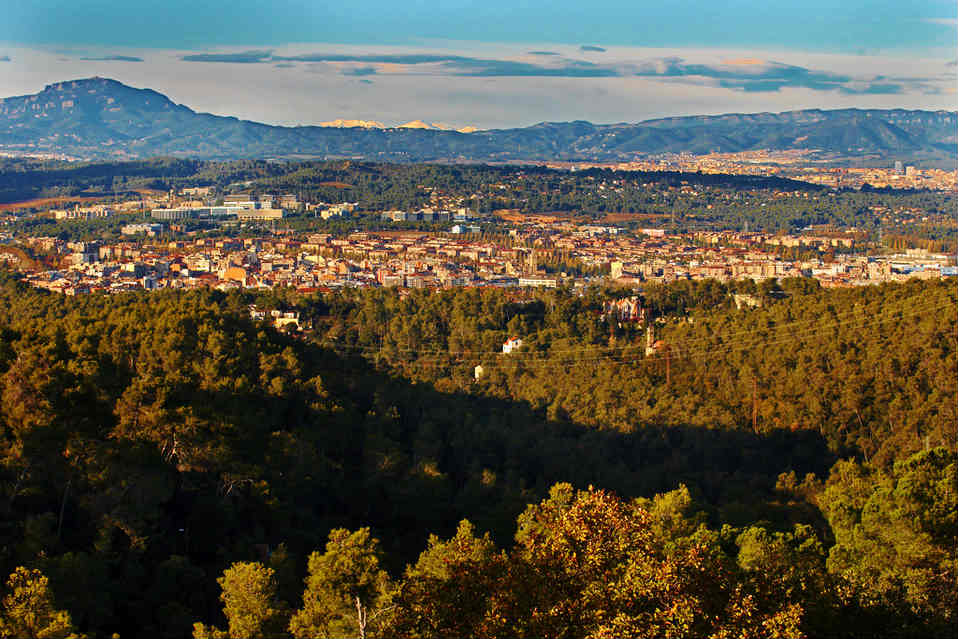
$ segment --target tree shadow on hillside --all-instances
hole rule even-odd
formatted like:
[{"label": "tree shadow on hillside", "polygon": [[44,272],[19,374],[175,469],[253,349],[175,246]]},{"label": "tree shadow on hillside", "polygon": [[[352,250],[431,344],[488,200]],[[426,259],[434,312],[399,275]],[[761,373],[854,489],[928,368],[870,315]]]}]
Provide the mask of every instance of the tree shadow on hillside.
[{"label": "tree shadow on hillside", "polygon": [[739,525],[761,521],[773,527],[789,527],[798,519],[809,521],[808,509],[801,513],[781,506],[774,489],[780,473],[792,471],[800,478],[811,472],[823,478],[836,458],[818,432],[778,430],[768,434],[702,428],[683,425],[646,425],[627,435],[566,421],[548,419],[545,410],[537,410],[527,402],[506,400],[462,392],[448,393],[376,368],[361,358],[336,359],[327,365],[344,373],[336,382],[366,416],[363,423],[362,465],[356,467],[355,485],[362,486],[362,506],[352,514],[368,525],[392,532],[394,548],[407,557],[423,550],[426,532],[450,536],[461,518],[469,518],[483,530],[491,531],[499,544],[509,544],[515,529],[515,518],[527,504],[543,499],[555,482],[568,482],[577,488],[596,487],[611,490],[623,497],[648,497],[686,485],[708,514],[712,524],[728,523]]}]

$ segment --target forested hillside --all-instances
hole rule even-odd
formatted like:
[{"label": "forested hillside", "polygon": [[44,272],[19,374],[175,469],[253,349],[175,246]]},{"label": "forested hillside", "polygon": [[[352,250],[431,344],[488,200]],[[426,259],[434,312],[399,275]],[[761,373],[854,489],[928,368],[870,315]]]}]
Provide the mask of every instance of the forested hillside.
[{"label": "forested hillside", "polygon": [[[72,630],[103,637],[262,636],[753,636],[949,636],[956,602],[956,293],[952,283],[920,282],[847,290],[822,290],[806,281],[722,284],[684,282],[646,289],[642,301],[656,323],[657,350],[646,358],[644,330],[603,316],[602,303],[631,293],[609,290],[521,294],[497,290],[412,291],[365,290],[303,296],[284,289],[260,294],[191,291],[66,298],[31,289],[5,275],[0,297],[0,568],[10,576],[0,609],[0,636],[65,636]],[[248,303],[299,311],[313,330],[296,338],[249,319]],[[752,294],[764,307],[736,310],[732,292]],[[501,355],[501,343],[512,335],[526,342],[514,355]]]},{"label": "forested hillside", "polygon": [[[643,299],[655,322],[655,338],[663,343],[652,357],[643,356],[644,336],[635,325],[600,319],[602,292],[580,297],[563,293],[546,293],[514,302],[498,292],[460,291],[432,294],[415,291],[404,299],[388,291],[359,293],[347,308],[332,309],[327,342],[388,360],[407,373],[444,385],[472,377],[472,365],[482,364],[489,373],[476,385],[481,392],[508,399],[520,399],[555,416],[606,431],[630,433],[648,424],[737,430],[752,426],[753,396],[758,434],[783,430],[818,433],[836,455],[852,451],[890,463],[898,452],[915,452],[928,440],[941,445],[953,443],[956,408],[945,400],[958,392],[948,368],[954,366],[955,289],[947,283],[823,290],[812,280],[795,279],[756,285],[749,281],[724,285],[711,280],[647,286]],[[491,354],[512,334],[525,339],[526,351],[511,358]],[[767,308],[737,311],[731,297],[735,291],[764,299]]]}]

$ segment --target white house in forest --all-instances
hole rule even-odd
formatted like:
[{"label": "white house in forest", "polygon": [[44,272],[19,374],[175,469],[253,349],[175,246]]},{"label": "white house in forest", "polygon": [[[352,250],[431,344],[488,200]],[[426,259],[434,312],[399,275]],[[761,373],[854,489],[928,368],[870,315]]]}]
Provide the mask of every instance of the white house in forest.
[{"label": "white house in forest", "polygon": [[512,337],[503,343],[502,349],[503,354],[509,354],[523,346],[523,340],[517,337]]}]

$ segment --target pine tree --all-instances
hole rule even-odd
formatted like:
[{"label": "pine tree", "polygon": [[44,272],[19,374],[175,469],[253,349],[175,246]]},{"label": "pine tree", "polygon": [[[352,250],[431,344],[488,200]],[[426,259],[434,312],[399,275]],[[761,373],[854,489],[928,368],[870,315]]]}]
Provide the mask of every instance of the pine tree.
[{"label": "pine tree", "polygon": [[233,639],[243,639],[253,637],[266,639],[286,636],[284,630],[287,617],[285,607],[277,598],[277,588],[274,571],[257,562],[237,562],[223,572],[223,576],[217,580],[222,589],[220,598],[224,605],[223,611],[228,621],[228,632],[224,633],[216,628],[209,628],[200,623],[194,625],[194,639],[218,639],[222,637]]},{"label": "pine tree", "polygon": [[330,532],[325,553],[313,552],[309,559],[303,607],[293,615],[289,628],[295,637],[320,637],[343,633],[355,634],[364,639],[385,620],[385,615],[392,610],[391,600],[392,588],[388,574],[380,567],[381,553],[378,539],[372,537],[368,528],[362,528],[352,533],[344,529],[336,529]]},{"label": "pine tree", "polygon": [[78,637],[74,630],[70,615],[67,611],[55,609],[48,579],[38,570],[19,567],[9,576],[6,584],[7,592],[2,601],[2,610],[0,610],[0,636],[4,639],[65,639]]}]

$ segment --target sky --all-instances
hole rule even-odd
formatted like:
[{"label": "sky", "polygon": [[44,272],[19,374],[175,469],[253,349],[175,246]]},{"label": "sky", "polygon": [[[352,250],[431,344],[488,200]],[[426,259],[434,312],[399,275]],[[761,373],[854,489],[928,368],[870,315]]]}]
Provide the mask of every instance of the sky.
[{"label": "sky", "polygon": [[146,3],[133,0],[5,0],[0,29],[0,97],[35,93],[51,82],[95,76],[109,77],[134,86],[155,89],[196,110],[284,125],[314,124],[339,118],[373,120],[391,125],[413,120],[486,128],[525,126],[544,121],[634,122],[655,117],[818,108],[958,109],[958,4],[952,0],[864,0],[787,2],[751,0],[642,2],[638,0],[442,0],[361,0],[333,3],[305,0],[173,0]]}]

